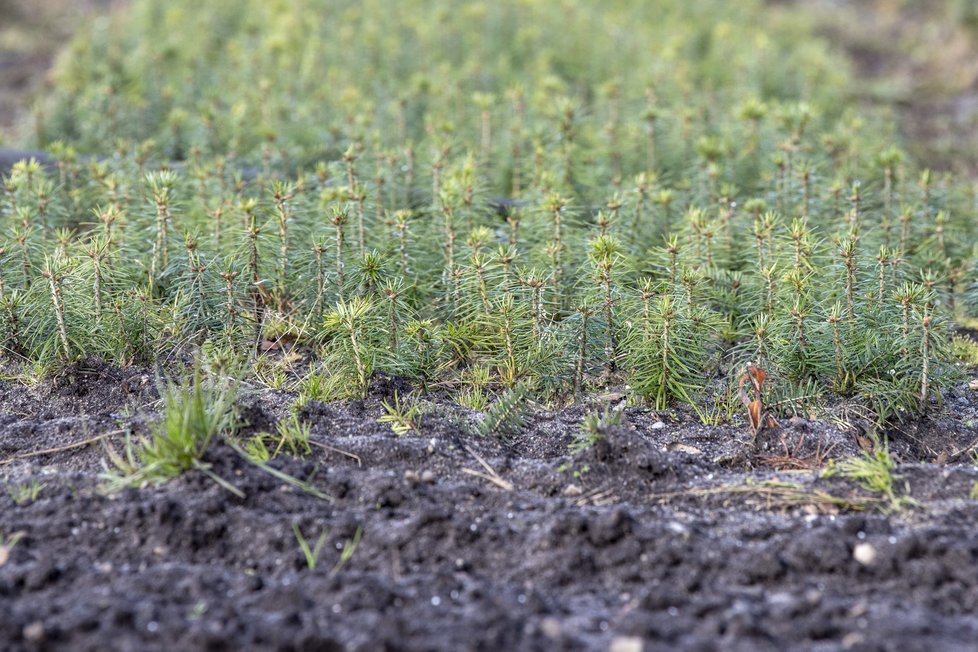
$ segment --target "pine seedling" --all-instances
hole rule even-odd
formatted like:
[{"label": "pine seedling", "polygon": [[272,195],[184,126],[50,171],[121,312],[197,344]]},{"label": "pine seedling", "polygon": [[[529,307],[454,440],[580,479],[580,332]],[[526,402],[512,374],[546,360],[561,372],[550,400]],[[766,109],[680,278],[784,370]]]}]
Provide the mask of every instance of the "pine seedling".
[{"label": "pine seedling", "polygon": [[0,311],[2,311],[3,339],[3,348],[16,355],[23,352],[21,321],[21,316],[24,312],[24,292],[16,288],[0,294]]},{"label": "pine seedling", "polygon": [[74,237],[74,230],[64,227],[60,227],[54,230],[53,239],[55,244],[53,256],[57,259],[64,260],[68,258],[68,249]]},{"label": "pine seedling", "polygon": [[580,318],[580,324],[577,330],[577,348],[575,360],[575,370],[573,388],[573,393],[575,398],[580,397],[584,389],[585,379],[588,366],[588,346],[589,342],[588,331],[590,318],[594,315],[594,312],[586,300],[576,307],[576,311]]},{"label": "pine seedling", "polygon": [[662,213],[662,234],[667,237],[672,233],[671,205],[676,199],[675,193],[669,189],[661,189],[655,196],[655,202],[661,207]]},{"label": "pine seedling", "polygon": [[664,409],[675,400],[692,403],[695,395],[703,385],[703,368],[707,360],[708,322],[695,322],[683,311],[676,308],[672,295],[661,295],[654,304],[651,319],[652,335],[632,331],[626,344],[626,356],[630,372],[629,385],[638,396],[647,401],[656,409]]},{"label": "pine seedling", "polygon": [[654,174],[657,168],[656,163],[656,123],[660,115],[660,110],[657,104],[657,99],[653,88],[650,87],[645,90],[646,105],[642,115],[645,127],[646,139],[645,172],[649,175]]},{"label": "pine seedling", "polygon": [[832,465],[824,475],[837,475],[854,481],[866,490],[880,495],[886,502],[884,511],[899,510],[914,503],[910,497],[896,495],[895,480],[899,477],[894,473],[896,465],[886,445],[877,445],[873,451],[863,452],[860,456],[849,458],[836,465]]},{"label": "pine seedling", "polygon": [[882,304],[888,295],[887,286],[887,274],[888,268],[892,263],[894,256],[894,252],[884,245],[881,245],[877,258],[877,281],[878,285],[876,298],[878,306]]},{"label": "pine seedling", "polygon": [[652,301],[656,295],[654,282],[651,278],[643,277],[640,282],[638,290],[638,296],[641,306],[641,312],[640,331],[643,337],[651,337],[652,331]]},{"label": "pine seedling", "polygon": [[275,204],[276,218],[278,227],[279,245],[279,257],[277,269],[278,275],[277,287],[280,299],[280,311],[282,307],[281,302],[285,300],[286,292],[286,282],[288,271],[289,239],[290,208],[289,203],[295,196],[296,192],[295,183],[274,180],[272,186],[272,197]]},{"label": "pine seedling", "polygon": [[146,182],[151,191],[156,213],[155,239],[152,254],[150,270],[150,285],[151,293],[158,284],[159,276],[169,263],[169,231],[172,220],[172,193],[177,180],[176,175],[169,170],[146,175]]},{"label": "pine seedling", "polygon": [[370,250],[361,256],[354,267],[350,276],[350,285],[355,294],[360,294],[368,296],[375,296],[379,294],[382,286],[391,276],[386,264],[386,260],[377,250]]},{"label": "pine seedling", "polygon": [[884,215],[887,217],[892,217],[893,213],[895,195],[897,187],[897,170],[902,158],[900,151],[895,147],[891,146],[890,148],[880,153],[877,158],[878,164],[883,168],[884,178],[883,185],[884,207]]},{"label": "pine seedling", "polygon": [[553,282],[554,298],[554,304],[559,312],[562,305],[562,256],[564,248],[563,235],[563,212],[569,201],[552,192],[547,201],[547,209],[550,213],[553,224],[552,239],[548,246],[551,263],[551,277]]},{"label": "pine seedling", "polygon": [[772,238],[777,222],[777,215],[772,212],[765,212],[761,217],[755,218],[754,225],[754,235],[756,243],[757,255],[756,261],[758,269],[764,269],[768,264],[768,257],[772,243]]},{"label": "pine seedling", "polygon": [[105,271],[104,263],[108,255],[108,251],[109,247],[108,242],[98,237],[94,237],[89,243],[84,252],[87,257],[91,260],[93,271],[93,293],[95,301],[95,323],[96,327],[101,326],[104,307],[105,302],[103,294],[103,290]]},{"label": "pine seedling", "polygon": [[[33,231],[33,227],[24,220],[21,225],[15,226],[12,231],[11,236],[17,244],[20,257],[22,276],[23,274],[23,284],[26,289],[31,286],[33,274],[33,266],[30,255],[29,248],[29,244]],[[19,212],[18,216],[30,220],[29,215],[21,215]]]},{"label": "pine seedling", "polygon": [[365,186],[359,183],[351,189],[350,197],[353,199],[356,206],[357,214],[358,240],[360,255],[365,255],[366,250],[365,204],[367,196],[367,191]]},{"label": "pine seedling", "polygon": [[421,383],[423,391],[427,391],[428,385],[435,377],[441,363],[443,342],[441,336],[440,329],[432,320],[424,319],[415,319],[406,323],[404,331],[406,336],[413,345],[410,349],[413,353],[412,359],[409,364],[410,368]]},{"label": "pine seedling", "polygon": [[519,243],[520,227],[522,220],[522,214],[519,208],[515,206],[509,206],[506,212],[506,221],[510,228],[509,235],[509,246],[515,249]]},{"label": "pine seedling", "polygon": [[117,222],[121,222],[122,218],[121,211],[112,204],[107,208],[97,208],[92,211],[95,218],[102,226],[101,240],[105,245],[108,252],[113,245],[117,244],[115,239],[114,228]]},{"label": "pine seedling", "polygon": [[[504,355],[503,364],[500,374],[507,385],[511,386],[515,383],[520,371],[516,361],[516,308],[513,296],[507,292],[498,303],[497,307],[501,321],[501,332],[502,330]],[[486,315],[487,321],[490,316],[487,308]]]},{"label": "pine seedling", "polygon": [[340,331],[348,345],[348,352],[352,359],[357,387],[361,397],[366,397],[369,385],[372,361],[371,353],[369,349],[369,340],[365,336],[369,327],[367,323],[371,316],[373,305],[369,298],[357,296],[352,298],[349,302],[341,301],[336,304],[334,310],[326,316],[325,321],[326,328]]},{"label": "pine seedling", "polygon": [[400,269],[401,276],[408,276],[408,256],[407,249],[409,225],[409,219],[411,215],[411,211],[402,209],[394,212],[394,223],[397,230],[398,258]]},{"label": "pine seedling", "polygon": [[50,292],[53,313],[56,321],[59,344],[62,359],[66,361],[72,359],[72,346],[69,339],[65,318],[65,313],[62,289],[62,284],[68,271],[68,265],[46,256],[41,273],[42,278],[46,279]]},{"label": "pine seedling", "polygon": [[855,303],[857,276],[857,240],[851,236],[844,239],[840,245],[839,254],[842,260],[844,272],[844,279],[846,310],[846,323],[851,336],[856,326]]},{"label": "pine seedling", "polygon": [[923,218],[921,226],[925,237],[929,235],[930,225],[930,203],[933,180],[933,175],[931,169],[925,169],[920,173],[919,184],[921,192],[921,213]]},{"label": "pine seedling", "polygon": [[[562,180],[565,187],[574,187],[574,159],[576,132],[576,123],[578,109],[574,100],[565,96],[558,96],[555,101],[555,112],[559,122],[562,165]],[[559,237],[555,241],[559,243]]]},{"label": "pine seedling", "polygon": [[861,190],[861,185],[858,181],[852,184],[850,199],[850,204],[848,228],[848,238],[858,242],[860,234],[861,203],[862,199]]},{"label": "pine seedling", "polygon": [[513,263],[517,260],[518,256],[515,246],[499,245],[496,252],[495,259],[498,263],[501,271],[501,287],[508,290],[510,288]]},{"label": "pine seedling", "polygon": [[321,322],[323,315],[323,308],[326,282],[323,256],[325,249],[325,244],[322,240],[318,240],[313,246],[311,250],[315,261],[315,276],[316,280],[314,306],[313,307],[313,317],[316,322]]},{"label": "pine seedling", "polygon": [[456,310],[460,300],[460,289],[456,272],[456,229],[455,218],[457,195],[454,183],[441,193],[440,210],[443,218],[445,245],[445,273],[443,279],[443,284],[448,294],[449,304]]},{"label": "pine seedling", "polygon": [[793,270],[798,278],[802,278],[813,269],[812,256],[814,246],[811,240],[811,233],[806,224],[801,220],[796,219],[792,223],[790,230],[790,237],[792,242],[793,260]]},{"label": "pine seedling", "polygon": [[925,307],[924,313],[921,317],[920,323],[921,333],[921,346],[920,351],[921,359],[920,382],[920,407],[921,413],[925,412],[928,404],[928,400],[930,392],[930,368],[934,334],[933,329],[933,319]]},{"label": "pine seedling", "polygon": [[832,336],[832,345],[835,369],[834,386],[837,392],[844,393],[851,389],[854,379],[851,373],[847,370],[845,362],[845,351],[840,324],[844,321],[842,305],[837,301],[833,306],[826,320],[830,327]]},{"label": "pine seedling", "polygon": [[224,291],[224,331],[226,336],[230,342],[234,332],[237,319],[239,313],[235,296],[235,284],[236,280],[239,276],[239,272],[233,269],[230,264],[226,264],[224,269],[220,274],[223,281]]},{"label": "pine seedling", "polygon": [[664,250],[668,257],[669,287],[670,291],[675,290],[678,284],[678,261],[681,250],[678,237],[674,234],[668,234],[665,244]]},{"label": "pine seedling", "polygon": [[476,434],[483,437],[493,434],[505,438],[516,434],[524,424],[529,406],[528,402],[529,386],[525,381],[521,381],[501,394],[484,415],[475,430]]},{"label": "pine seedling", "polygon": [[531,270],[521,274],[521,281],[524,286],[530,290],[531,298],[531,312],[533,323],[533,334],[536,339],[542,337],[546,315],[542,297],[542,289],[545,284],[543,277],[535,270]]},{"label": "pine seedling", "polygon": [[647,172],[642,172],[635,177],[634,184],[635,182],[634,192],[637,198],[635,202],[633,217],[630,232],[630,239],[629,244],[633,246],[643,239],[641,235],[645,228],[646,215],[647,205],[650,199],[650,189],[654,180]]},{"label": "pine seedling", "polygon": [[344,262],[344,252],[345,230],[344,228],[348,221],[348,216],[345,210],[336,206],[330,207],[330,221],[334,228],[334,237],[335,273],[337,296],[342,300],[345,295]]},{"label": "pine seedling", "polygon": [[403,295],[406,290],[404,283],[401,277],[393,277],[384,281],[382,288],[382,294],[386,300],[387,310],[388,350],[391,354],[396,354],[398,349],[398,330],[400,326],[400,320],[399,315],[402,309],[403,303]]},{"label": "pine seedling", "polygon": [[901,255],[907,254],[910,241],[911,231],[911,223],[913,216],[913,212],[911,206],[903,206],[900,215],[900,231],[899,250]]},{"label": "pine seedling", "polygon": [[925,289],[921,284],[906,282],[897,290],[894,296],[900,306],[901,316],[900,322],[902,339],[905,341],[909,339],[910,335],[910,323],[911,311],[915,306],[919,305],[926,293]]},{"label": "pine seedling", "polygon": [[616,264],[620,262],[621,254],[621,247],[614,238],[602,234],[591,243],[590,259],[595,271],[595,277],[599,284],[602,296],[602,309],[605,325],[605,364],[606,380],[610,380],[617,368],[618,347],[614,307],[616,300],[614,293],[614,281],[613,276]]}]

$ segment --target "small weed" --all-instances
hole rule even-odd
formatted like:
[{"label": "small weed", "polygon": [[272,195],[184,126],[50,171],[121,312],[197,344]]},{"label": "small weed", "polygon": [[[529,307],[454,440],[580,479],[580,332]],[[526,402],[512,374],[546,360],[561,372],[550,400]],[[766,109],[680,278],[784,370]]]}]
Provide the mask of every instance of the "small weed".
[{"label": "small weed", "polygon": [[193,621],[199,621],[204,616],[208,609],[208,604],[202,600],[196,602],[188,615],[188,620]]},{"label": "small weed", "polygon": [[108,459],[103,476],[106,482],[105,488],[111,492],[127,487],[164,482],[190,470],[199,470],[230,492],[243,497],[240,491],[210,470],[210,465],[202,460],[215,437],[233,432],[235,425],[233,405],[234,394],[230,386],[217,386],[202,379],[198,369],[192,376],[181,383],[169,382],[160,391],[164,405],[163,421],[152,424],[149,437],[140,439],[135,443],[127,433],[122,455],[109,446]]},{"label": "small weed", "polygon": [[[296,539],[303,554],[308,570],[313,571],[317,567],[328,536],[328,529],[324,528],[321,532],[314,545],[310,546],[297,524],[293,523],[292,528]],[[358,527],[353,537],[343,543],[339,558],[330,572],[330,576],[337,574],[349,561],[353,556],[361,540],[363,532],[362,528]]]},{"label": "small weed", "polygon": [[333,575],[337,574],[352,558],[361,540],[363,532],[362,527],[358,527],[352,539],[344,542],[343,548],[341,552],[340,558],[329,574]]},{"label": "small weed", "polygon": [[10,554],[12,550],[25,535],[24,532],[19,531],[8,535],[0,534],[0,567],[4,566],[10,558]]},{"label": "small weed", "polygon": [[459,405],[474,411],[484,411],[489,404],[489,398],[482,387],[473,387],[465,387],[458,391],[453,397],[455,402]]},{"label": "small weed", "polygon": [[274,451],[270,454],[276,458],[285,447],[294,456],[305,456],[311,454],[310,439],[311,427],[308,423],[302,422],[296,414],[292,414],[287,418],[279,421],[276,427],[275,439],[277,439]]},{"label": "small weed", "polygon": [[591,447],[596,443],[612,428],[622,425],[625,421],[624,408],[621,406],[612,408],[608,403],[600,410],[593,410],[587,413],[583,419],[573,440],[570,445],[572,451],[582,451]]},{"label": "small weed", "polygon": [[293,523],[292,528],[297,541],[304,556],[307,566],[311,570],[315,570],[321,553],[326,541],[328,534],[327,528],[322,530],[314,546],[310,548],[309,544],[301,532],[298,525]]},{"label": "small weed", "polygon": [[423,406],[417,402],[401,402],[397,392],[395,392],[393,405],[383,400],[383,407],[387,413],[378,418],[378,423],[387,423],[395,434],[402,435],[412,431],[420,431],[422,416],[424,412]]},{"label": "small weed", "polygon": [[581,479],[589,473],[590,469],[589,465],[586,465],[572,472],[573,478],[579,480]]},{"label": "small weed", "polygon": [[15,504],[19,506],[25,506],[37,500],[41,490],[45,485],[37,480],[32,480],[22,483],[8,483],[7,490]]},{"label": "small weed", "polygon": [[894,485],[897,478],[893,471],[896,465],[885,446],[876,446],[874,451],[868,451],[857,457],[849,458],[838,463],[831,462],[827,470],[823,473],[823,477],[830,477],[835,475],[855,481],[861,487],[867,491],[881,495],[888,503],[888,510],[896,511],[914,504],[913,499],[907,496],[898,496]]},{"label": "small weed", "polygon": [[951,347],[951,354],[956,360],[969,367],[978,367],[978,342],[969,337],[956,335],[952,338]]}]

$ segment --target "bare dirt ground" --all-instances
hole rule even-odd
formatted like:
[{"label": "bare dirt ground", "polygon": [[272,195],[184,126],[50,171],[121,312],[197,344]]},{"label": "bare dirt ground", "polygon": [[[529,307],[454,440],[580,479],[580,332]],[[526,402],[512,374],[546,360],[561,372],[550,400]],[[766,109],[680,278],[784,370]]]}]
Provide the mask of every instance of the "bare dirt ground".
[{"label": "bare dirt ground", "polygon": [[[576,454],[568,449],[584,409],[536,413],[519,437],[506,441],[473,437],[461,426],[472,415],[433,401],[418,433],[398,436],[376,421],[402,382],[378,378],[367,401],[305,406],[300,417],[312,424],[313,456],[278,460],[274,466],[308,482],[329,497],[319,498],[281,482],[220,443],[206,456],[214,471],[246,494],[239,499],[199,472],[191,472],[167,485],[106,496],[99,490],[104,441],[118,447],[126,430],[139,434],[157,410],[154,384],[147,369],[116,370],[93,364],[76,366],[63,379],[28,388],[10,381],[0,383],[2,406],[0,533],[9,542],[0,561],[0,634],[4,650],[588,650],[971,650],[978,634],[978,542],[973,535],[978,503],[970,497],[978,475],[968,451],[978,437],[971,423],[978,411],[974,393],[965,386],[949,398],[955,414],[921,424],[927,431],[892,432],[891,452],[897,460],[895,492],[903,507],[845,477],[826,477],[814,466],[859,452],[857,433],[825,422],[797,422],[752,441],[743,423],[707,428],[686,415],[629,408],[625,425],[608,430],[595,447]],[[239,401],[245,433],[268,429],[287,414],[293,394],[256,388]],[[324,531],[327,541],[317,566],[309,568],[292,527],[312,542]],[[363,535],[348,562],[337,568],[341,549],[360,530]],[[33,501],[21,494],[29,486],[40,487]]]}]

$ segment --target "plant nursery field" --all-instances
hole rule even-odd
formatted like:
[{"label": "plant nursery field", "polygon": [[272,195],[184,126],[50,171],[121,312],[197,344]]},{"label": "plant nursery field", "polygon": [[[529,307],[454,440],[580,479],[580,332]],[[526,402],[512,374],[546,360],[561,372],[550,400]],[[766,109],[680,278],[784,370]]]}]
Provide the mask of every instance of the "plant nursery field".
[{"label": "plant nursery field", "polygon": [[0,0],[0,105],[17,107],[0,120],[0,573],[0,650],[973,650],[978,639],[978,159],[975,155],[978,19],[969,2],[812,2],[458,0],[254,0],[90,2],[72,6]]}]

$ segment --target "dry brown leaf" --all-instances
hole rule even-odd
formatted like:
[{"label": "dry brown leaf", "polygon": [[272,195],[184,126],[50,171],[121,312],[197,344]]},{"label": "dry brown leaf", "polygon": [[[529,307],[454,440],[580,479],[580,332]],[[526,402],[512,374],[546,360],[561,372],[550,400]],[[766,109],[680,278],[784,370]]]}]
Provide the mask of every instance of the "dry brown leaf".
[{"label": "dry brown leaf", "polygon": [[751,401],[748,407],[748,413],[752,430],[756,432],[761,428],[761,419],[762,403],[758,398],[757,400]]}]

